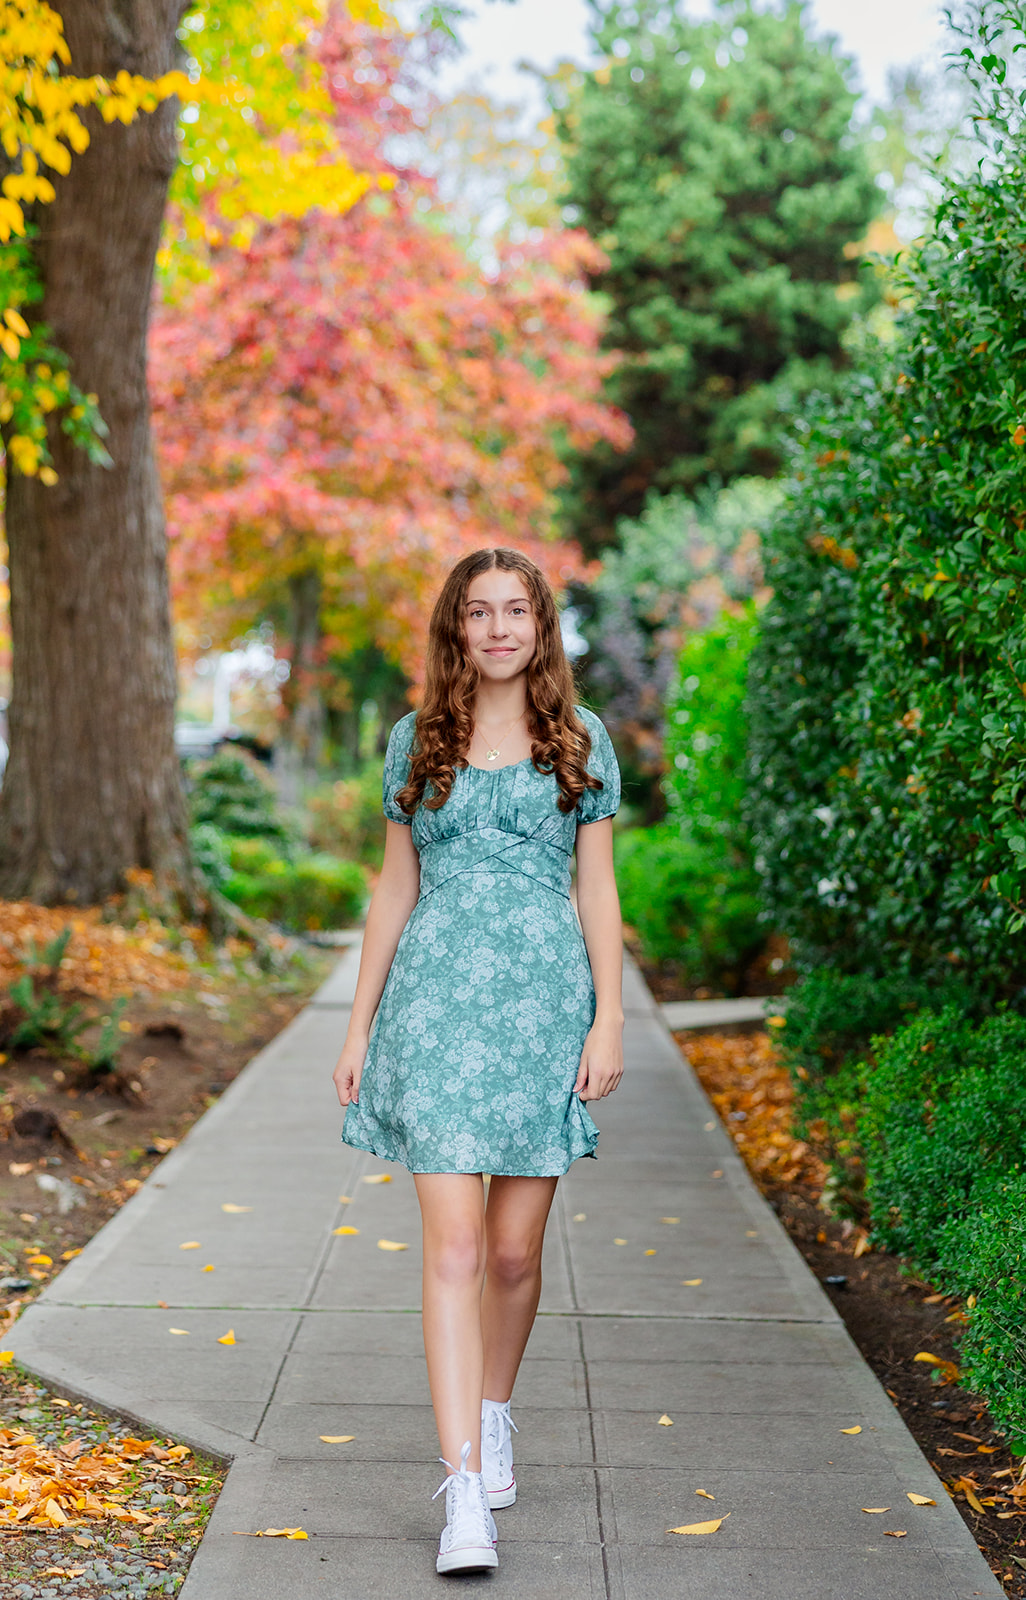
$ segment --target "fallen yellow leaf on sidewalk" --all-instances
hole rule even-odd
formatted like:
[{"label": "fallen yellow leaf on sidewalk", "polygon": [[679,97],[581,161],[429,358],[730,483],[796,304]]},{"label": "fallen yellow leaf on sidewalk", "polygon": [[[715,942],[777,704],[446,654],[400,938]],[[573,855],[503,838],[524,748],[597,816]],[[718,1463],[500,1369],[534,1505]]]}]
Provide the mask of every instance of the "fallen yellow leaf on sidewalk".
[{"label": "fallen yellow leaf on sidewalk", "polygon": [[201,1247],[200,1241],[188,1241],[183,1243],[178,1247],[182,1250],[188,1250],[197,1249]]},{"label": "fallen yellow leaf on sidewalk", "polygon": [[688,1280],[681,1280],[681,1286],[698,1286],[702,1284],[703,1280],[699,1278]]},{"label": "fallen yellow leaf on sidewalk", "polygon": [[377,1241],[378,1248],[385,1251],[403,1251],[409,1248],[408,1244],[385,1239],[381,1239]]},{"label": "fallen yellow leaf on sidewalk", "polygon": [[352,1197],[345,1195],[341,1195],[338,1197],[339,1203],[348,1204],[352,1203]]},{"label": "fallen yellow leaf on sidewalk", "polygon": [[344,1225],[332,1230],[334,1235],[353,1236],[358,1235],[360,1230],[354,1226],[348,1225]]},{"label": "fallen yellow leaf on sidewalk", "polygon": [[233,1329],[230,1329],[225,1335],[218,1338],[217,1342],[224,1345],[234,1345],[236,1341]]},{"label": "fallen yellow leaf on sidewalk", "polygon": [[678,1217],[664,1217],[659,1220],[664,1224],[671,1225],[679,1224],[681,1219]]},{"label": "fallen yellow leaf on sidewalk", "polygon": [[576,1223],[582,1222],[586,1220],[586,1213],[582,1212],[574,1215],[572,1220]]},{"label": "fallen yellow leaf on sidewalk", "polygon": [[668,1414],[663,1413],[658,1420],[658,1425],[663,1426],[673,1426],[673,1419],[670,1418]]},{"label": "fallen yellow leaf on sidewalk", "polygon": [[221,1209],[227,1213],[239,1213],[250,1212],[253,1208],[250,1206],[245,1206],[232,1203],[223,1203]]},{"label": "fallen yellow leaf on sidewalk", "polygon": [[351,1435],[343,1436],[332,1436],[322,1435],[318,1437],[324,1442],[331,1443],[341,1443],[352,1442],[356,1437]]},{"label": "fallen yellow leaf on sidewalk", "polygon": [[885,1536],[897,1538],[902,1538],[907,1536],[907,1530],[885,1530]]},{"label": "fallen yellow leaf on sidewalk", "polygon": [[707,1491],[703,1489],[698,1489],[695,1491],[696,1495],[707,1499],[713,1502],[715,1497]]},{"label": "fallen yellow leaf on sidewalk", "polygon": [[849,1435],[856,1435],[860,1434],[862,1430],[861,1425],[856,1425],[852,1427],[839,1430],[841,1433]]},{"label": "fallen yellow leaf on sidewalk", "polygon": [[205,1272],[211,1272],[215,1270],[214,1264],[207,1264],[201,1269]]},{"label": "fallen yellow leaf on sidewalk", "polygon": [[236,1536],[274,1537],[281,1537],[291,1539],[308,1539],[308,1534],[300,1528],[269,1528],[264,1530],[257,1530],[252,1532],[248,1530],[232,1530]]},{"label": "fallen yellow leaf on sidewalk", "polygon": [[936,1501],[933,1499],[914,1492],[907,1492],[907,1497],[912,1504],[919,1506],[936,1505]]},{"label": "fallen yellow leaf on sidewalk", "polygon": [[890,1507],[882,1507],[872,1508],[862,1507],[861,1510],[867,1514],[884,1514],[890,1510]]},{"label": "fallen yellow leaf on sidewalk", "polygon": [[667,1533],[685,1535],[702,1535],[716,1532],[731,1513],[726,1513],[723,1517],[699,1523],[668,1529]]},{"label": "fallen yellow leaf on sidewalk", "polygon": [[361,1181],[367,1184],[382,1184],[391,1182],[392,1178],[391,1174],[387,1173],[364,1175]]},{"label": "fallen yellow leaf on sidewalk", "polygon": [[190,1330],[185,1330],[180,1328],[172,1327],[168,1329],[169,1334],[187,1336]]},{"label": "fallen yellow leaf on sidewalk", "polygon": [[623,1238],[613,1238],[614,1245],[620,1246],[624,1246],[629,1242]]},{"label": "fallen yellow leaf on sidewalk", "polygon": [[657,1253],[656,1249],[652,1248],[644,1250],[644,1255],[647,1257],[653,1256]]}]

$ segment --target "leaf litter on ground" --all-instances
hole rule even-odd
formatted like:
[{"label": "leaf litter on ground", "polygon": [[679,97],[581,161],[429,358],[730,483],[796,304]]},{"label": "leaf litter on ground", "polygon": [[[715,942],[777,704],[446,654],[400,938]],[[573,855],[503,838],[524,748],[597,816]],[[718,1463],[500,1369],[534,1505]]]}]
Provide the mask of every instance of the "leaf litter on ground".
[{"label": "leaf litter on ground", "polygon": [[57,1397],[14,1365],[0,1370],[0,1547],[4,1586],[48,1576],[70,1578],[91,1561],[119,1563],[136,1578],[151,1571],[183,1577],[222,1485],[226,1469],[169,1438],[138,1437],[131,1425],[79,1403]]}]

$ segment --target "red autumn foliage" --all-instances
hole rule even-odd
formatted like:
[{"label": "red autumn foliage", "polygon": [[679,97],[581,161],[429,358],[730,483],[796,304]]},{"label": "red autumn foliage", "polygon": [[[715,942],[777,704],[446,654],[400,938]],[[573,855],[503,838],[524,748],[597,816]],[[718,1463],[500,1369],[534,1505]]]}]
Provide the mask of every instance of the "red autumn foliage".
[{"label": "red autumn foliage", "polygon": [[[417,678],[430,595],[442,569],[469,549],[492,543],[513,544],[533,555],[559,586],[584,569],[577,548],[555,541],[556,498],[565,474],[560,446],[583,448],[600,439],[626,446],[629,424],[601,400],[600,386],[609,358],[598,353],[599,322],[583,287],[600,256],[580,232],[551,234],[524,248],[500,250],[492,275],[468,260],[425,209],[431,185],[394,167],[395,188],[370,195],[342,218],[316,213],[261,228],[248,249],[225,248],[214,257],[212,277],[157,310],[151,350],[154,412],[167,498],[179,613],[224,638],[274,610],[288,581],[314,574],[320,585],[321,624],[332,647],[344,651],[374,639]],[[323,44],[337,106],[357,161],[388,171],[387,152],[411,114],[393,92],[406,64],[403,43],[336,16]]]}]

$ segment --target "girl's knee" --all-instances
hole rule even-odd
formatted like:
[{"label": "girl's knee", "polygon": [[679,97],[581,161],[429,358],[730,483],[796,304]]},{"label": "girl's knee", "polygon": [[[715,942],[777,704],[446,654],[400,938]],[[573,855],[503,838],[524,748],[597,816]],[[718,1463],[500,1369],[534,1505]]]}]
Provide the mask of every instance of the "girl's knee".
[{"label": "girl's knee", "polygon": [[446,1231],[442,1234],[425,1240],[425,1264],[436,1277],[450,1284],[465,1284],[481,1277],[485,1263],[485,1249],[482,1231],[472,1228],[454,1228]]},{"label": "girl's knee", "polygon": [[540,1270],[541,1248],[533,1242],[516,1239],[498,1239],[489,1241],[486,1267],[487,1273],[491,1281],[512,1289],[533,1279]]}]

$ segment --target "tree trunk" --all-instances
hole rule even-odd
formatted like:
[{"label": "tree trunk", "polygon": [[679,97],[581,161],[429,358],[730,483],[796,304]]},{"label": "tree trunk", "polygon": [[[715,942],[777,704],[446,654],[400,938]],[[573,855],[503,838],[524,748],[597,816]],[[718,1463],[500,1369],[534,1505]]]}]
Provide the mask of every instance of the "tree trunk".
[{"label": "tree trunk", "polygon": [[[0,895],[44,902],[96,903],[122,888],[131,867],[152,870],[161,896],[189,904],[196,887],[189,856],[183,785],[173,737],[176,684],[162,503],[151,435],[146,373],[146,339],[155,258],[176,150],[173,101],[125,126],[88,114],[93,142],[56,184],[57,200],[37,209],[36,254],[46,294],[37,316],[48,324],[82,389],[95,392],[110,432],[111,470],[93,464],[54,427],[50,438],[59,480],[54,488],[10,471],[7,494],[13,660],[9,763],[0,800]],[[58,0],[76,74],[114,76],[121,69],[153,77],[175,66],[180,0]]]},{"label": "tree trunk", "polygon": [[311,568],[292,575],[288,581],[289,616],[292,645],[291,671],[282,693],[285,716],[283,731],[276,750],[275,765],[280,798],[286,806],[295,807],[299,803],[303,781],[316,776],[323,750],[326,717],[321,685],[322,663],[321,599],[322,581],[318,570]]}]

